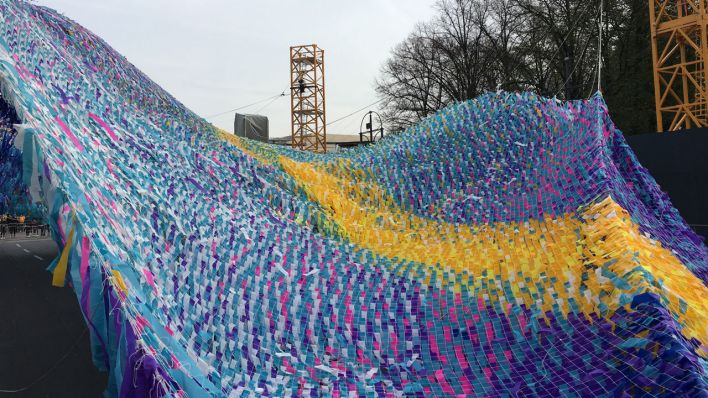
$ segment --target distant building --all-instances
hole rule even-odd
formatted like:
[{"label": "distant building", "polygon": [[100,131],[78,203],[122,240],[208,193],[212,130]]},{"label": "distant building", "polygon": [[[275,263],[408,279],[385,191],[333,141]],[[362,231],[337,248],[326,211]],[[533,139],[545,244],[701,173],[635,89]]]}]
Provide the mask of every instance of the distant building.
[{"label": "distant building", "polygon": [[243,137],[263,142],[268,142],[269,138],[269,125],[267,116],[248,114],[243,114],[235,113],[234,129],[234,133],[236,136]]},{"label": "distant building", "polygon": [[[360,140],[359,134],[328,134],[326,135],[327,143],[327,152],[336,152],[341,149],[353,147],[360,145],[366,145],[370,143],[368,136],[362,136]],[[284,137],[276,137],[269,140],[270,143],[280,145],[291,146],[291,136],[286,136]]]}]

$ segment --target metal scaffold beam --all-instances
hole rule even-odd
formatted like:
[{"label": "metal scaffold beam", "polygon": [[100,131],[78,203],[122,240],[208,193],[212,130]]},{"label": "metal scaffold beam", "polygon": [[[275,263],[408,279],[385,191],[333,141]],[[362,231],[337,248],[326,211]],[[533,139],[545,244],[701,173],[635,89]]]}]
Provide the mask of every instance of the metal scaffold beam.
[{"label": "metal scaffold beam", "polygon": [[708,54],[706,27],[708,23],[707,4],[708,0],[649,0],[650,21],[657,127],[657,131],[670,131],[698,127],[705,127],[708,123],[708,113],[707,68]]},{"label": "metal scaffold beam", "polygon": [[292,132],[292,138],[291,143],[293,148],[318,152],[327,152],[325,103],[324,56],[324,51],[315,44],[290,47],[291,108]]}]

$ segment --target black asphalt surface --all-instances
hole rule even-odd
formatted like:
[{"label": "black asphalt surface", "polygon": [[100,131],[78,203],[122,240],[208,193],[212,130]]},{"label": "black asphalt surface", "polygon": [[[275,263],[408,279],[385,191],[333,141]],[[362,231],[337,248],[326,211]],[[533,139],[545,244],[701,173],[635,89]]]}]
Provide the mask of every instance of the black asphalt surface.
[{"label": "black asphalt surface", "polygon": [[[53,240],[23,237],[0,240],[0,398],[24,398],[101,397],[106,385],[107,376],[96,369],[91,362],[89,335],[76,297],[71,287],[57,288],[51,286],[51,275],[46,269],[58,252]],[[19,392],[6,392],[10,390],[23,390]]]}]

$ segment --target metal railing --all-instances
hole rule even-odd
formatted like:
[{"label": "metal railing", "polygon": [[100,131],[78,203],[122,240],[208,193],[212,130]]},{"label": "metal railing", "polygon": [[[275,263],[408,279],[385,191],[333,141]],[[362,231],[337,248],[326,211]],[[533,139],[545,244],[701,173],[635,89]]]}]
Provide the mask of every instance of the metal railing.
[{"label": "metal railing", "polygon": [[0,223],[0,239],[23,237],[31,238],[34,237],[49,237],[50,235],[48,224],[37,224],[15,223]]}]

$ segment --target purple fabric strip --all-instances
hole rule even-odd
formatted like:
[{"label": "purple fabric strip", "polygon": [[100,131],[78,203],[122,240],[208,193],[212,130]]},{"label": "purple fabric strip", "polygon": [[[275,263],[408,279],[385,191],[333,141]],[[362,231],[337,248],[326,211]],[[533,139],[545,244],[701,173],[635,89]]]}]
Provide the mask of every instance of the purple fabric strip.
[{"label": "purple fabric strip", "polygon": [[166,392],[163,385],[158,383],[159,378],[170,380],[166,372],[160,367],[152,356],[145,354],[144,350],[137,345],[137,338],[130,324],[126,322],[126,334],[125,336],[128,355],[127,356],[128,360],[125,365],[122,384],[119,397],[126,398],[144,397],[148,398],[165,396]]}]

